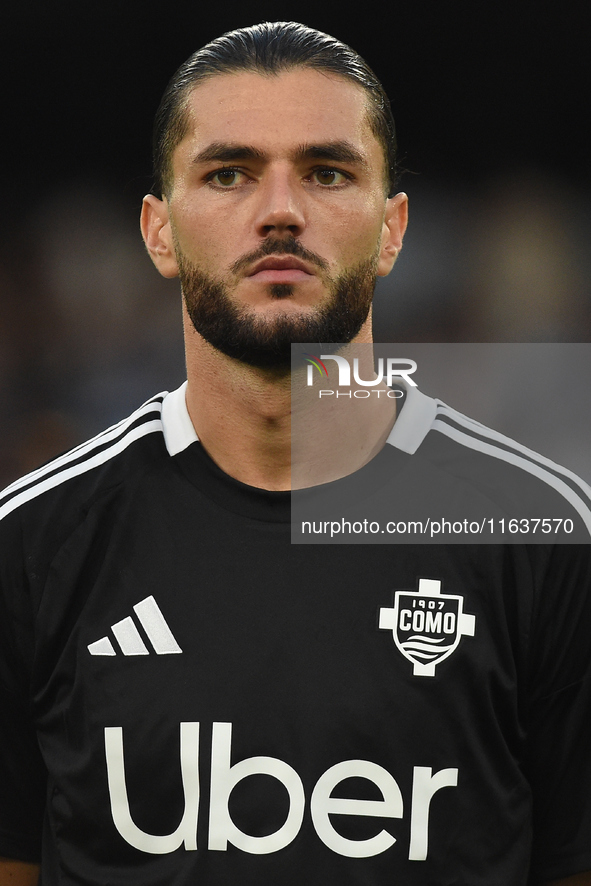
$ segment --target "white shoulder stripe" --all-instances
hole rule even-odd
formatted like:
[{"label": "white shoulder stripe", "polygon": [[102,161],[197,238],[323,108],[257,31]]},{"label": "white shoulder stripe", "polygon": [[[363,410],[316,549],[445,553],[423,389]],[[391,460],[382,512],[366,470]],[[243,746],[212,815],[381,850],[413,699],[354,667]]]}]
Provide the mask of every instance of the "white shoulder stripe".
[{"label": "white shoulder stripe", "polygon": [[[501,449],[493,444],[472,436],[440,420],[436,420],[433,424],[433,429],[437,430],[469,448],[482,452],[519,467],[529,473],[538,477],[562,494],[579,514],[591,536],[591,510],[576,492],[566,483],[554,474],[547,470],[540,464],[511,451]],[[553,467],[558,467],[548,460],[544,460]],[[519,447],[529,454],[531,452],[524,447]]]},{"label": "white shoulder stripe", "polygon": [[132,430],[112,445],[85,460],[49,476],[26,489],[6,502],[4,506],[0,507],[0,520],[16,508],[30,500],[72,478],[80,475],[106,462],[121,452],[136,440],[148,434],[161,430],[161,423],[159,419],[143,423]]},{"label": "white shoulder stripe", "polygon": [[0,500],[21,488],[29,486],[45,476],[61,468],[91,452],[95,449],[108,443],[125,433],[126,428],[132,425],[139,419],[153,412],[160,414],[161,410],[161,401],[153,398],[129,416],[120,422],[101,432],[97,435],[20,478],[4,489],[0,494]]},{"label": "white shoulder stripe", "polygon": [[549,468],[551,472],[561,474],[569,479],[585,493],[591,499],[591,486],[576,474],[567,468],[536,452],[508,437],[480,423],[449,407],[438,400],[438,407],[437,416],[445,415],[457,423],[465,426],[467,430],[496,442],[526,456],[531,460]]}]

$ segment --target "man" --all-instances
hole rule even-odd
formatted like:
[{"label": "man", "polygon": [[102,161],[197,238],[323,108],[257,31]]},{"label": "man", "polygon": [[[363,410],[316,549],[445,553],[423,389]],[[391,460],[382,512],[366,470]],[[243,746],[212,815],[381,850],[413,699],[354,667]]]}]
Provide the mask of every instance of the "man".
[{"label": "man", "polygon": [[[180,69],[166,92],[156,121],[156,192],[144,198],[142,230],[148,251],[161,274],[181,277],[189,385],[149,401],[127,420],[10,487],[2,497],[1,680],[4,710],[0,826],[0,883],[35,884],[40,864],[43,884],[383,883],[515,886],[527,883],[591,884],[588,724],[589,546],[376,546],[368,548],[290,545],[290,342],[371,342],[371,301],[375,276],[389,273],[403,242],[408,199],[393,189],[393,129],[384,94],[364,62],[338,41],[296,24],[278,23],[230,33],[201,50]],[[461,645],[434,670],[405,660],[387,627],[395,592],[444,603],[445,614],[462,625]],[[401,480],[435,434],[410,430],[432,407],[409,392],[396,423],[393,409],[371,412],[371,435],[354,428],[355,448],[337,474],[371,470],[383,451]],[[577,492],[575,513],[585,522],[588,514]],[[474,442],[477,433],[462,427],[457,434]]]}]

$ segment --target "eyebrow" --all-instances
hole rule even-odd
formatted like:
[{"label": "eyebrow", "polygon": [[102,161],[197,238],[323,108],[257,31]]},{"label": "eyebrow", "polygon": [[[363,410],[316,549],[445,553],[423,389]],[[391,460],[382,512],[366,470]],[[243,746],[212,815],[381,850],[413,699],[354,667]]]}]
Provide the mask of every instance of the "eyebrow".
[{"label": "eyebrow", "polygon": [[[348,141],[332,141],[318,144],[303,144],[297,147],[290,155],[291,159],[297,162],[305,160],[323,160],[358,165],[366,167],[367,161],[363,154]],[[250,160],[263,161],[268,160],[268,154],[254,146],[235,143],[213,142],[197,154],[193,159],[193,163],[198,164],[213,162],[234,162],[242,160]]]},{"label": "eyebrow", "polygon": [[213,142],[201,151],[194,157],[193,162],[197,164],[202,163],[206,163],[214,161],[219,162],[228,162],[245,159],[246,160],[265,160],[267,155],[255,147],[233,143]]},{"label": "eyebrow", "polygon": [[367,161],[363,154],[349,142],[345,141],[333,141],[331,142],[316,144],[305,144],[300,146],[294,153],[294,159],[299,160],[316,159],[367,166]]}]

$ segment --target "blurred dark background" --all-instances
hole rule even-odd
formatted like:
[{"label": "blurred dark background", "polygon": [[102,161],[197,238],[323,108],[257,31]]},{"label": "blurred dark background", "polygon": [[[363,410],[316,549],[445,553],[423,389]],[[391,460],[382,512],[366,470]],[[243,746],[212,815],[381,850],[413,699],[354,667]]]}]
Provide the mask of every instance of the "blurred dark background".
[{"label": "blurred dark background", "polygon": [[[204,4],[184,2],[23,2],[4,9],[0,34],[2,79],[2,200],[0,248],[0,485],[118,420],[155,392],[176,387],[184,379],[178,284],[160,279],[144,252],[137,223],[141,199],[150,187],[150,145],[152,118],[168,78],[192,51],[225,31],[264,20],[296,19],[348,42],[369,61],[389,93],[397,123],[401,164],[408,170],[400,184],[410,197],[411,219],[404,250],[391,276],[377,286],[374,335],[378,341],[491,342],[588,342],[591,337],[591,198],[587,117],[590,97],[589,31],[582,3],[503,2],[367,3],[345,7],[308,3]],[[588,402],[586,375],[578,388],[564,396],[577,407],[581,396]]]}]

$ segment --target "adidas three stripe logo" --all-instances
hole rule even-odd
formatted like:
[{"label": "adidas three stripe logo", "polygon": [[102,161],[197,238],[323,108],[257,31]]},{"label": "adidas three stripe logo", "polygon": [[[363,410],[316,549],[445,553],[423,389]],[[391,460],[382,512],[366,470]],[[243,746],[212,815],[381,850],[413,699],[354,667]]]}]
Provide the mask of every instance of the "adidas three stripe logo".
[{"label": "adidas three stripe logo", "polygon": [[[169,654],[177,654],[182,652],[164,617],[153,596],[149,596],[133,607],[135,614],[156,654],[160,655]],[[124,656],[147,655],[151,654],[133,619],[129,616],[114,624],[111,630]],[[88,649],[91,655],[104,656],[113,656],[117,654],[110,637],[106,636],[88,645]]]}]

